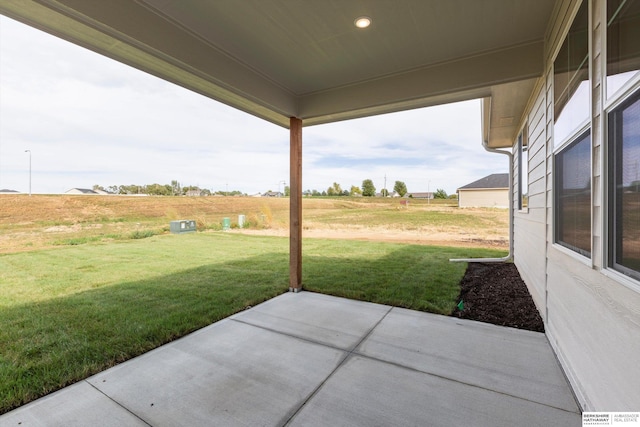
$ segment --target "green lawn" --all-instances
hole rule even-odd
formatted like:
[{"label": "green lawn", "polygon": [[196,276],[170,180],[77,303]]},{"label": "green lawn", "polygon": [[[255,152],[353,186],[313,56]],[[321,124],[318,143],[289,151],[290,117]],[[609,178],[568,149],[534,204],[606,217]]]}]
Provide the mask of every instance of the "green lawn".
[{"label": "green lawn", "polygon": [[[186,235],[167,235],[108,243],[87,243],[25,253],[0,255],[0,414],[8,410],[251,306],[288,290],[288,240],[284,238],[247,236],[222,233],[199,233]],[[449,263],[450,257],[487,256],[504,255],[500,251],[433,247],[353,241],[307,239],[303,246],[303,286],[308,290],[446,314],[452,310],[459,291],[458,286],[466,265]]]},{"label": "green lawn", "polygon": [[426,225],[438,227],[459,227],[468,230],[477,230],[500,225],[501,218],[498,218],[487,209],[488,214],[485,218],[476,212],[470,213],[459,211],[452,212],[440,210],[428,210],[424,205],[419,208],[400,209],[395,205],[386,206],[378,209],[372,209],[368,207],[358,207],[348,206],[346,202],[342,209],[335,209],[324,214],[318,211],[314,211],[307,220],[327,225],[338,225],[372,227],[397,228],[411,230],[417,230]]}]

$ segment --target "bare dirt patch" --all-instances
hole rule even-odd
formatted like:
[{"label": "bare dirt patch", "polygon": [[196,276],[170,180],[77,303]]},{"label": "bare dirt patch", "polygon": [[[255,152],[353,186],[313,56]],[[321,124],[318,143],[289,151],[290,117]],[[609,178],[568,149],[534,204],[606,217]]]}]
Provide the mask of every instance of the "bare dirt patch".
[{"label": "bare dirt patch", "polygon": [[[499,249],[508,249],[509,244],[506,238],[483,236],[471,236],[464,232],[427,231],[423,230],[413,231],[392,230],[381,228],[360,229],[343,226],[334,228],[325,228],[305,229],[302,234],[303,238],[340,239],[347,239],[367,241],[378,241],[396,243],[442,246],[467,247],[479,247]],[[273,236],[285,237],[289,235],[288,229],[277,229],[273,228],[260,230],[250,229],[235,229],[230,232],[252,235]]]}]

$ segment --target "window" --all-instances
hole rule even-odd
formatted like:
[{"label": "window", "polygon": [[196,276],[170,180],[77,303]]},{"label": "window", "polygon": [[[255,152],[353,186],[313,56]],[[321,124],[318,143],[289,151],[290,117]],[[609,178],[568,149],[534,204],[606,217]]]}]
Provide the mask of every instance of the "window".
[{"label": "window", "polygon": [[607,98],[609,99],[620,89],[637,74],[640,69],[640,0],[607,0]]},{"label": "window", "polygon": [[591,135],[588,127],[590,114],[589,83],[588,12],[588,1],[583,1],[559,52],[554,62],[554,144],[562,148],[555,154],[554,169],[554,239],[556,243],[587,257],[591,254]]},{"label": "window", "polygon": [[608,158],[608,215],[607,219],[608,235],[607,263],[609,267],[640,281],[640,90],[632,91],[640,78],[640,0],[609,0],[607,4],[607,99],[614,107],[608,114],[607,146]]},{"label": "window", "polygon": [[591,252],[591,145],[590,130],[580,136],[555,156],[555,236],[556,243],[589,257]]},{"label": "window", "polygon": [[615,269],[640,280],[640,91],[627,100],[609,114],[608,140],[609,160],[609,265]]},{"label": "window", "polygon": [[526,210],[528,206],[528,148],[525,141],[524,135],[525,131],[518,136],[518,191],[519,199],[518,206],[519,210]]},{"label": "window", "polygon": [[588,23],[588,2],[584,0],[554,62],[554,141],[557,146],[566,140],[587,122],[590,116],[589,103],[589,75],[588,66],[589,62]]}]

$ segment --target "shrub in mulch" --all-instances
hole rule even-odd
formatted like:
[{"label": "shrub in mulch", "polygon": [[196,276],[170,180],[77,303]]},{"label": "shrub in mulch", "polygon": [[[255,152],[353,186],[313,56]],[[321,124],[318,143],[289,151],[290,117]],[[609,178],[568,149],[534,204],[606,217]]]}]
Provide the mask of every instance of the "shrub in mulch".
[{"label": "shrub in mulch", "polygon": [[544,332],[544,325],[541,317],[526,286],[522,280],[516,267],[513,263],[469,263],[467,270],[461,282],[461,292],[457,301],[460,302],[451,315],[455,317],[539,332]]}]

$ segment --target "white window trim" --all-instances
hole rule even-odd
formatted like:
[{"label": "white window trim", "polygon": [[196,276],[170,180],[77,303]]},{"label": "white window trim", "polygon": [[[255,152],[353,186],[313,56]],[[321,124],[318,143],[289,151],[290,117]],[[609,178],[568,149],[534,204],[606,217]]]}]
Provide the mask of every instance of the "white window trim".
[{"label": "white window trim", "polygon": [[600,271],[606,277],[634,292],[640,292],[640,283],[639,281],[616,270],[608,266]]},{"label": "white window trim", "polygon": [[[617,92],[615,97],[613,97],[605,103],[603,112],[608,116],[609,113],[615,109],[633,95],[640,89],[640,71],[638,71],[638,74],[625,84],[624,89]],[[609,122],[606,119],[605,122]]]},{"label": "white window trim", "polygon": [[[592,268],[592,257],[588,257],[577,252],[560,244],[555,242],[555,236],[552,244],[552,248],[556,250],[589,267]],[[593,247],[591,252],[593,255]]]},{"label": "white window trim", "polygon": [[[562,151],[575,141],[587,131],[591,129],[591,119],[590,119],[582,123],[580,127],[561,143],[561,144],[554,148],[553,153],[555,159],[555,155]],[[591,166],[593,163],[593,159],[591,159]]]}]

